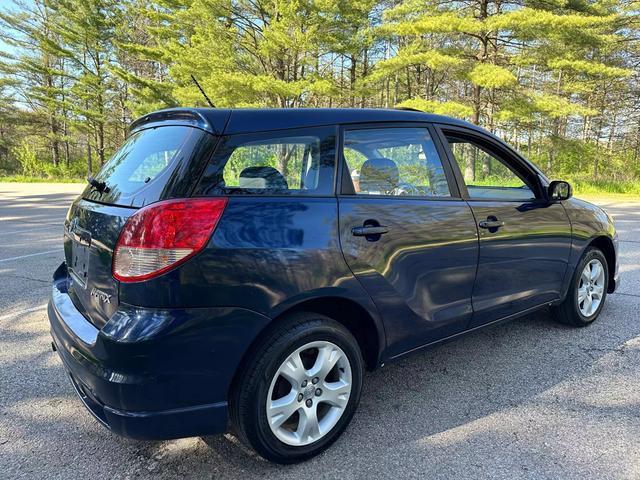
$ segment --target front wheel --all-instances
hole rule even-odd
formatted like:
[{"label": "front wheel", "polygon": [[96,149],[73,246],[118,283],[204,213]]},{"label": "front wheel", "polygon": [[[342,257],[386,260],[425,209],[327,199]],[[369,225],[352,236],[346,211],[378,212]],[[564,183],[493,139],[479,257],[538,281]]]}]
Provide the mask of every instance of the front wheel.
[{"label": "front wheel", "polygon": [[269,332],[254,351],[236,385],[231,404],[232,423],[241,440],[267,459],[279,463],[292,463],[310,458],[321,452],[334,442],[350,422],[359,401],[364,367],[361,353],[357,341],[349,331],[338,322],[318,314],[298,313],[283,320]]},{"label": "front wheel", "polygon": [[554,308],[555,316],[560,322],[575,326],[586,326],[592,323],[599,315],[603,307],[606,298],[608,285],[608,265],[602,252],[594,247],[589,247],[585,252],[574,273],[568,293],[563,303]]}]

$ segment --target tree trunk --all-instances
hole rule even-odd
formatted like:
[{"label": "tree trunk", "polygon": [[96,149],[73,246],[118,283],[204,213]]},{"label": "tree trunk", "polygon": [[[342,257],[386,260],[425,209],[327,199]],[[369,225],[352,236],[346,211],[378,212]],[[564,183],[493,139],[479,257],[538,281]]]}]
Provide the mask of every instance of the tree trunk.
[{"label": "tree trunk", "polygon": [[594,172],[593,179],[596,180],[598,179],[600,166],[599,162],[600,152],[600,137],[602,132],[603,122],[602,116],[598,122],[598,126],[596,136],[596,147],[594,159]]},{"label": "tree trunk", "polygon": [[[474,84],[473,87],[473,105],[474,109],[472,122],[476,125],[480,125],[480,122],[482,114],[482,87]],[[487,32],[483,32],[480,36],[481,51],[477,55],[477,60],[481,63],[486,63],[488,56],[489,37]],[[488,0],[481,0],[479,7],[480,9],[478,18],[483,21],[488,18]],[[482,171],[484,176],[486,176],[490,170],[489,157],[485,155],[483,158]],[[477,154],[477,149],[474,149],[473,160],[474,164],[472,180],[475,180],[475,161]]]},{"label": "tree trunk", "polygon": [[357,59],[355,55],[351,55],[350,57],[350,107],[354,107],[356,102],[355,97],[355,85],[357,78]]},{"label": "tree trunk", "polygon": [[98,154],[99,158],[100,166],[103,166],[105,162],[105,158],[104,135],[104,123],[100,121],[98,129]]},{"label": "tree trunk", "polygon": [[87,133],[87,157],[88,165],[87,163],[88,171],[88,176],[92,175],[93,170],[92,163],[92,153],[91,144],[89,140],[89,136]]},{"label": "tree trunk", "polygon": [[[362,78],[366,78],[366,77],[368,73],[368,50],[365,46],[363,56]],[[366,100],[364,96],[363,97],[362,95],[360,105],[363,109],[366,105]]]},{"label": "tree trunk", "polygon": [[54,166],[58,166],[60,162],[60,153],[59,142],[58,138],[59,134],[57,122],[54,115],[51,115],[50,122],[50,130],[52,137],[52,145],[51,143],[52,150],[52,154],[53,162]]},{"label": "tree trunk", "polygon": [[[475,174],[476,154],[477,150],[471,146],[471,151],[466,155],[463,154],[466,153],[466,147],[462,152],[465,159],[465,168],[464,177],[465,181],[469,181],[471,182],[475,181]],[[464,144],[460,144],[462,145],[467,146]]]}]

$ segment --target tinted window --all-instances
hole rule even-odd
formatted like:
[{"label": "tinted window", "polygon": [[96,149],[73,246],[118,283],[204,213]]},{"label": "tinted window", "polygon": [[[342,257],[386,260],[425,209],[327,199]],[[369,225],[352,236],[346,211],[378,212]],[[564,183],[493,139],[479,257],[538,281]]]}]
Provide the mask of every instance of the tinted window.
[{"label": "tinted window", "polygon": [[460,169],[463,173],[470,199],[479,199],[529,200],[536,196],[523,177],[504,161],[484,147],[465,139],[451,135],[447,135],[448,142]]},{"label": "tinted window", "polygon": [[451,196],[442,162],[427,128],[385,128],[380,129],[349,130],[345,132],[343,153],[353,182],[355,193],[361,195],[426,196]]},{"label": "tinted window", "polygon": [[185,185],[191,181],[187,171],[197,170],[192,164],[195,158],[211,152],[215,138],[199,129],[182,126],[166,126],[134,132],[116,153],[108,160],[95,177],[98,181],[107,183],[108,191],[101,193],[88,186],[82,196],[99,202],[139,207],[165,198],[186,194]]},{"label": "tinted window", "polygon": [[335,128],[300,129],[252,134],[234,135],[223,138],[196,191],[196,195],[235,194],[310,195],[327,195],[333,193],[333,186],[335,155]]}]

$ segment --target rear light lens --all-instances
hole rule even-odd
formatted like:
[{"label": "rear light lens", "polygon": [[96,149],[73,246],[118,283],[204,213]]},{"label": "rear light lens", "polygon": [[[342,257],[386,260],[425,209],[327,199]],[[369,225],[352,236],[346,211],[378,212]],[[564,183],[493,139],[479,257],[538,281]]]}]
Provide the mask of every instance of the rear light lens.
[{"label": "rear light lens", "polygon": [[113,277],[122,282],[136,282],[156,277],[184,262],[204,248],[212,234],[227,204],[227,198],[196,198],[164,201],[152,204],[139,210],[129,218],[120,234],[115,250],[113,264]]}]

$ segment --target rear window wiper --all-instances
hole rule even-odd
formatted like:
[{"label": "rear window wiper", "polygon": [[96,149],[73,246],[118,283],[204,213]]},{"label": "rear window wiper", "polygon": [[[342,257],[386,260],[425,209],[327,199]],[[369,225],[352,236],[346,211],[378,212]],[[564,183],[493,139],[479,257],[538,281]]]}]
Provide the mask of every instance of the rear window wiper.
[{"label": "rear window wiper", "polygon": [[100,181],[96,180],[93,176],[89,176],[87,180],[89,184],[99,192],[100,194],[104,193],[108,193],[110,189],[109,188],[104,181]]}]

